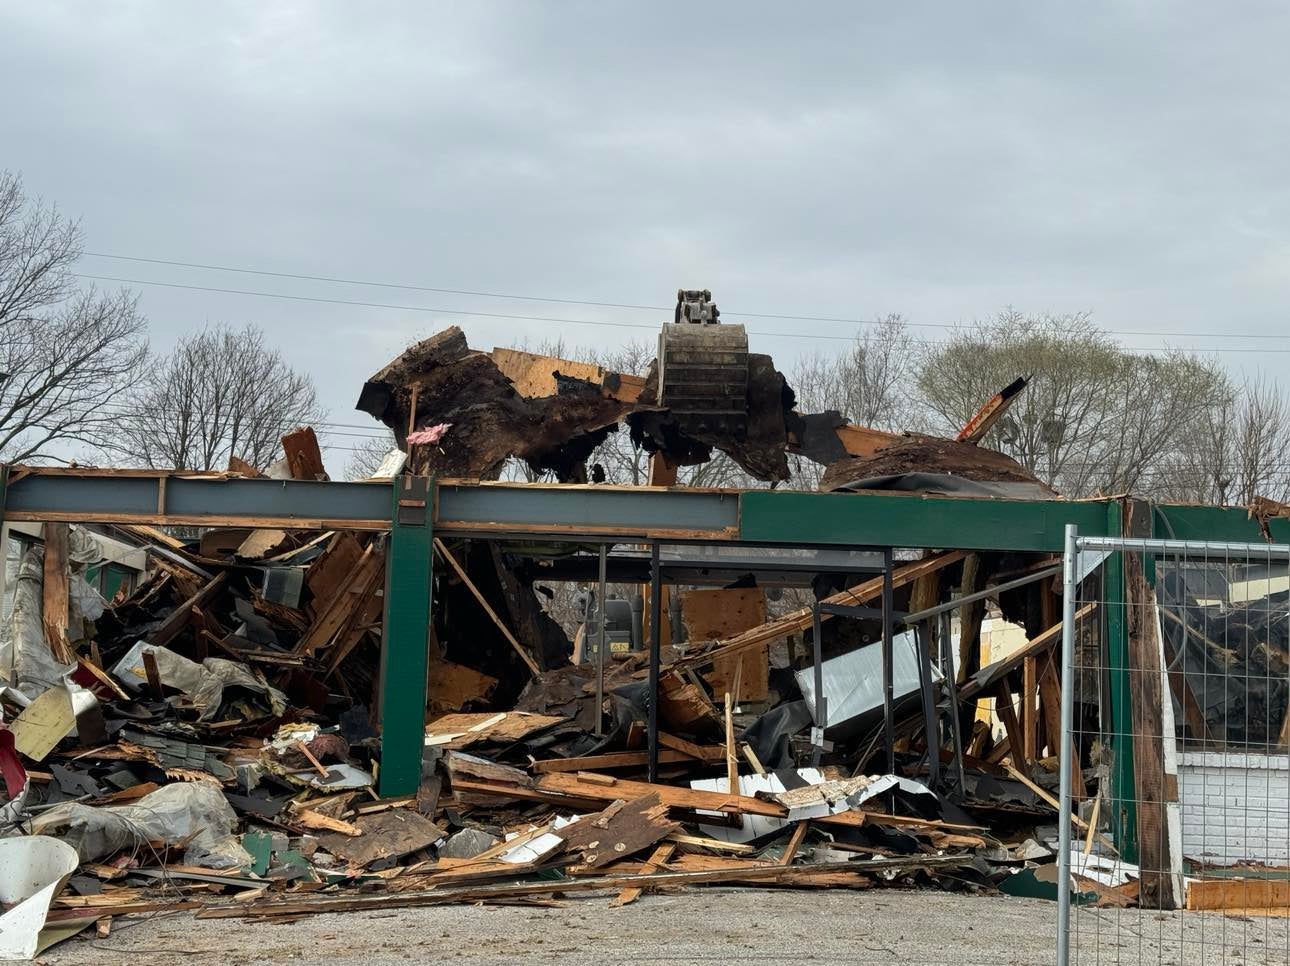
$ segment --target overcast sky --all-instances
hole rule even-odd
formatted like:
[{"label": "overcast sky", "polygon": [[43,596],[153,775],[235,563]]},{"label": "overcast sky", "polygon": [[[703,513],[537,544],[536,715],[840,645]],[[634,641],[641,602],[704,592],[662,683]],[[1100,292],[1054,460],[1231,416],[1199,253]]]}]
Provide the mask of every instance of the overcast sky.
[{"label": "overcast sky", "polygon": [[[1127,332],[1285,334],[1290,297],[1290,79],[1285,52],[1290,16],[1284,3],[957,4],[569,2],[453,3],[0,2],[0,167],[22,172],[28,188],[82,219],[89,251],[433,287],[666,306],[679,286],[709,286],[730,320],[745,312],[868,318],[896,311],[921,324],[987,317],[1008,303],[1030,312],[1090,310],[1104,327]],[[362,380],[411,340],[457,320],[477,348],[563,336],[568,343],[605,344],[651,336],[661,313],[257,277],[86,257],[89,274],[400,305],[638,324],[644,329],[485,318],[138,286],[159,347],[210,320],[260,324],[296,365],[314,373],[334,422],[366,422],[352,407]],[[854,325],[752,319],[753,345],[788,369],[799,352],[835,347]],[[1228,340],[1230,366],[1278,374],[1288,368],[1290,339]],[[1219,346],[1215,337],[1124,336],[1126,346]]]}]

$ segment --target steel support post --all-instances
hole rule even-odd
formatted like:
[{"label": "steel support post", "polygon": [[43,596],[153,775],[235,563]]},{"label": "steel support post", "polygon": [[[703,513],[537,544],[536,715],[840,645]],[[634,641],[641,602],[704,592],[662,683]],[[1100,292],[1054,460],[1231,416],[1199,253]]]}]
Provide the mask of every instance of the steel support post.
[{"label": "steel support post", "polygon": [[947,611],[941,613],[939,618],[941,623],[941,666],[946,682],[949,696],[951,732],[953,741],[955,776],[960,795],[964,792],[965,786],[962,739],[960,724],[960,710],[957,689],[957,674],[956,659],[957,653],[952,640],[952,615]]},{"label": "steel support post", "polygon": [[661,658],[661,622],[662,618],[661,595],[662,586],[659,542],[653,541],[650,546],[650,566],[651,580],[649,662],[648,729],[648,781],[655,784],[658,780],[659,750],[659,719],[658,715],[659,693],[659,677]]},{"label": "steel support post", "polygon": [[931,787],[936,788],[940,781],[940,737],[935,699],[933,699],[930,648],[930,639],[932,635],[932,623],[929,619],[924,626],[911,628],[914,632],[919,666],[919,681],[924,720],[924,726],[928,755],[929,778]]},{"label": "steel support post", "polygon": [[414,794],[420,785],[425,729],[429,635],[431,621],[433,538],[430,508],[433,482],[425,477],[399,476],[393,484],[394,505],[387,564],[383,642],[380,667],[381,756],[379,778],[380,795],[387,797]]},{"label": "steel support post", "polygon": [[598,627],[596,651],[596,682],[595,727],[594,732],[597,737],[602,736],[603,728],[604,677],[607,645],[607,608],[606,604],[607,588],[607,545],[602,543],[599,548],[599,578],[597,596]]},{"label": "steel support post", "polygon": [[1075,647],[1077,637],[1075,624],[1078,554],[1078,527],[1070,523],[1066,528],[1063,561],[1063,591],[1060,712],[1061,724],[1059,765],[1060,783],[1059,805],[1058,906],[1058,966],[1069,966],[1071,832],[1072,808],[1073,700]]},{"label": "steel support post", "polygon": [[882,582],[881,603],[883,613],[882,624],[882,668],[884,723],[884,737],[886,756],[887,774],[895,774],[894,719],[893,617],[892,551],[888,547],[884,552],[884,566]]},{"label": "steel support post", "polygon": [[823,688],[822,626],[820,601],[816,596],[812,606],[812,640],[814,671],[815,705],[814,714],[816,726],[812,734],[812,765],[818,767],[822,756],[826,718],[826,701]]}]

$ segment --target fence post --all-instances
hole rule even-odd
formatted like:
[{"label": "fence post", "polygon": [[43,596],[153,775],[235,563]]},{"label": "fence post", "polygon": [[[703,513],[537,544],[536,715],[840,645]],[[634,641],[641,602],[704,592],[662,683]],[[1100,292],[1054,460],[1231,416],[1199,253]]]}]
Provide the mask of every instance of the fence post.
[{"label": "fence post", "polygon": [[1073,703],[1075,636],[1075,611],[1077,584],[1078,546],[1078,527],[1069,523],[1065,529],[1063,564],[1063,590],[1060,711],[1061,729],[1059,763],[1060,785],[1059,803],[1058,910],[1058,966],[1068,966],[1070,937],[1071,834],[1072,804]]}]

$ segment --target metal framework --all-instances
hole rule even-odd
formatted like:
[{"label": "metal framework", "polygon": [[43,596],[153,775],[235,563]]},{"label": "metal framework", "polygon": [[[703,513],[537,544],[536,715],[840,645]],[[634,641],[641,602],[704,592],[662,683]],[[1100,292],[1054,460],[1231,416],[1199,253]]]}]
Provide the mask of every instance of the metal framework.
[{"label": "metal framework", "polygon": [[[427,647],[431,616],[432,540],[435,535],[536,538],[574,543],[657,542],[777,545],[791,547],[943,548],[1061,553],[1066,525],[1075,524],[1082,536],[1122,537],[1123,501],[1114,499],[1080,501],[988,499],[878,492],[856,494],[492,483],[398,479],[394,484],[288,481],[173,472],[0,466],[0,520],[328,529],[390,530],[385,630],[381,672],[382,749],[380,787],[385,796],[411,793],[420,781]],[[1149,513],[1151,533],[1136,536],[1258,542],[1266,537],[1243,508],[1157,506]],[[1111,624],[1112,715],[1128,716],[1126,662],[1125,629]],[[1121,554],[1114,552],[1106,564],[1109,593],[1122,593]],[[1132,755],[1117,754],[1117,781],[1132,784]],[[1268,523],[1273,539],[1290,542],[1290,520],[1278,519]]]}]

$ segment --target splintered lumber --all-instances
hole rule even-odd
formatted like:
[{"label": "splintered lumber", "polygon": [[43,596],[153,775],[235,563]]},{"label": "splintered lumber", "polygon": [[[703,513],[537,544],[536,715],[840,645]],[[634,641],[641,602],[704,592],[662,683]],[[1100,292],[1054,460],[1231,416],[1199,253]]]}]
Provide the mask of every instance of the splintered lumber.
[{"label": "splintered lumber", "polygon": [[582,853],[584,865],[593,870],[630,856],[655,844],[681,829],[681,825],[667,818],[668,806],[663,803],[658,792],[654,791],[629,801],[619,800],[599,814],[585,817],[557,833],[564,839],[568,848]]},{"label": "splintered lumber", "polygon": [[783,867],[773,863],[751,864],[732,864],[727,867],[691,872],[662,872],[643,875],[599,876],[551,881],[531,881],[397,894],[341,898],[331,896],[234,902],[204,907],[196,914],[196,918],[262,918],[355,911],[372,911],[397,908],[473,902],[548,894],[676,886],[727,881],[789,881],[802,876],[824,876],[841,872],[869,874],[905,870],[958,868],[971,864],[971,855],[913,855],[907,856],[823,863],[807,867]]},{"label": "splintered lumber", "polygon": [[[675,843],[669,841],[659,844],[644,864],[642,871],[645,875],[654,874],[664,870],[675,852],[677,847]],[[609,905],[616,907],[626,905],[634,901],[641,896],[644,890],[640,887],[630,887],[622,890],[616,898]]]},{"label": "splintered lumber", "polygon": [[[720,642],[716,648],[705,653],[686,658],[668,665],[670,670],[681,670],[707,665],[718,659],[743,652],[803,631],[812,625],[812,608],[803,608]],[[961,561],[967,556],[965,552],[955,550],[946,552],[905,565],[895,570],[892,575],[893,588],[899,588]],[[862,605],[877,599],[882,591],[883,581],[880,575],[827,598],[823,603],[845,605]],[[822,612],[820,620],[829,620],[833,616]]]},{"label": "splintered lumber", "polygon": [[45,638],[55,659],[62,664],[73,664],[74,656],[66,639],[69,619],[68,553],[69,524],[45,522],[43,526],[45,553],[43,564],[42,616]]},{"label": "splintered lumber", "polygon": [[699,745],[665,732],[659,731],[659,742],[662,746],[682,753],[691,758],[706,762],[715,762],[723,760],[725,755],[725,749],[723,745]]},{"label": "splintered lumber", "polygon": [[301,427],[281,438],[289,473],[294,480],[326,480],[327,476],[323,463],[319,444],[314,430],[310,427]]},{"label": "splintered lumber", "polygon": [[[1051,794],[1014,767],[1005,765],[1007,771],[1011,777],[1025,786],[1054,809],[1060,811],[1060,803]],[[1079,816],[1073,809],[1071,818],[1074,825],[1094,836],[1114,854],[1118,855],[1119,851],[1112,842]]]},{"label": "splintered lumber", "polygon": [[1131,553],[1125,555],[1125,579],[1128,626],[1130,707],[1133,726],[1133,754],[1140,875],[1140,901],[1143,908],[1167,910],[1176,908],[1180,897],[1175,897],[1174,880],[1166,804],[1168,800],[1176,800],[1176,787],[1172,795],[1166,787],[1164,755],[1163,707],[1161,654],[1154,593],[1143,576],[1141,556]]},{"label": "splintered lumber", "polygon": [[746,796],[640,782],[592,773],[549,773],[531,781],[510,783],[483,782],[453,778],[453,787],[472,791],[561,802],[567,799],[614,802],[619,799],[635,799],[655,791],[668,807],[705,810],[741,815],[759,815],[778,818],[787,817],[788,809],[780,804]]},{"label": "splintered lumber", "polygon": [[[960,632],[958,668],[958,680],[964,681],[980,668],[981,655],[980,636],[985,613],[985,599],[976,599],[960,607]],[[971,554],[965,557],[959,595],[966,598],[985,590],[989,574],[982,563],[981,554]]]},{"label": "splintered lumber", "polygon": [[783,866],[789,866],[792,862],[806,835],[809,830],[810,821],[800,821],[795,827],[778,863]]},{"label": "splintered lumber", "polygon": [[518,641],[465,571],[440,538],[434,538],[434,547],[455,572],[508,642],[528,667],[535,678],[541,677],[541,670],[536,661]]},{"label": "splintered lumber", "polygon": [[148,636],[149,643],[158,646],[165,646],[181,633],[189,623],[192,617],[194,608],[205,609],[226,584],[227,571],[221,571],[187,600],[170,613],[160,626]]},{"label": "splintered lumber", "polygon": [[364,551],[358,563],[348,575],[348,580],[328,599],[322,601],[314,620],[292,650],[296,656],[307,656],[331,643],[352,618],[355,612],[365,604],[371,586],[379,577],[385,562],[384,555],[370,545]]}]

